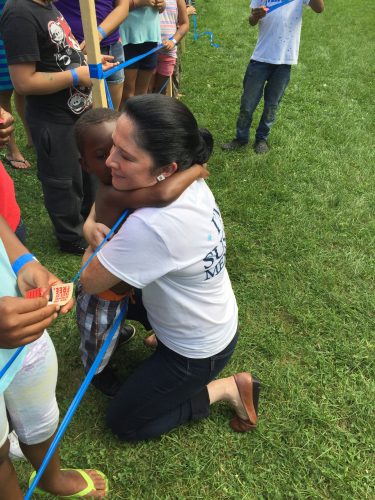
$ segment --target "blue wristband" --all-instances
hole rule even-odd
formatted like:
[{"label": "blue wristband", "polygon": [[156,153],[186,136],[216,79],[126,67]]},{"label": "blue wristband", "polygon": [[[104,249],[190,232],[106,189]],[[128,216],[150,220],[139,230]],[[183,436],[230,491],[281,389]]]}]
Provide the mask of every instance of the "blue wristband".
[{"label": "blue wristband", "polygon": [[70,69],[71,75],[72,73],[73,81],[73,86],[78,86],[79,82],[78,74],[77,73],[75,69]]},{"label": "blue wristband", "polygon": [[12,266],[13,272],[17,275],[21,268],[26,264],[32,261],[37,261],[36,257],[30,253],[27,253],[22,255],[13,262]]},{"label": "blue wristband", "polygon": [[107,36],[106,32],[105,32],[101,26],[98,26],[97,28],[99,33],[102,35],[102,39],[105,39]]}]

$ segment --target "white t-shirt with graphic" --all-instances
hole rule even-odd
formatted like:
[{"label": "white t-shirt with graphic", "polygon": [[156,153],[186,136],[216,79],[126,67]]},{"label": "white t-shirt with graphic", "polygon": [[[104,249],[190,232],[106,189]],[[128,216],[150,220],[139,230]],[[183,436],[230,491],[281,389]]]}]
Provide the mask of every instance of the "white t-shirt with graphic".
[{"label": "white t-shirt with graphic", "polygon": [[[252,0],[250,6],[252,9],[264,6],[271,9],[259,22],[259,34],[257,43],[253,53],[251,59],[261,62],[266,62],[272,64],[297,64],[298,58],[302,20],[302,15],[303,5],[308,5],[310,0]],[[278,6],[275,10],[271,8]]]},{"label": "white t-shirt with graphic", "polygon": [[237,330],[238,314],[236,301],[225,265],[226,244],[223,224],[220,213],[210,189],[202,179],[193,183],[175,202],[164,208],[142,208],[133,213],[115,236],[98,254],[98,259],[108,271],[133,286],[142,289],[144,302],[150,323],[161,342],[174,351],[184,356],[192,358],[204,358],[217,354],[229,344]]}]

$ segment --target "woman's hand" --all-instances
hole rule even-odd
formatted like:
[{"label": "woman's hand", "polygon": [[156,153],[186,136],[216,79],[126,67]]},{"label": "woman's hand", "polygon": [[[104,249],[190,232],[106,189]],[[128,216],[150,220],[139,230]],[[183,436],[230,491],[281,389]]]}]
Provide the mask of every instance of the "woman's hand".
[{"label": "woman's hand", "polygon": [[7,348],[12,349],[32,342],[39,338],[43,332],[52,322],[57,316],[58,306],[54,305],[47,305],[47,299],[43,297],[32,299],[27,299],[20,297],[0,297],[0,348]]},{"label": "woman's hand", "polygon": [[[23,266],[18,273],[17,280],[18,287],[23,296],[27,291],[36,288],[40,288],[43,297],[44,297],[48,300],[50,288],[54,285],[63,284],[63,282],[38,262],[34,261]],[[63,315],[73,309],[74,301],[72,298],[68,303],[61,307],[60,311]]]}]

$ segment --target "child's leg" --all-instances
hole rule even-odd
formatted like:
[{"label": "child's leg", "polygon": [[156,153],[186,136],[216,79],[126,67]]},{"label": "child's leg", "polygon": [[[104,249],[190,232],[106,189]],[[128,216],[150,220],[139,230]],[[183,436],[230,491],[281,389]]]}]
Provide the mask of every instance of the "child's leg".
[{"label": "child's leg", "polygon": [[[30,166],[29,162],[25,160],[25,159],[18,147],[15,140],[15,135],[16,134],[12,133],[9,139],[9,143],[7,144],[7,148],[8,152],[7,157],[8,161],[10,161],[12,166],[15,168],[23,169],[31,167]],[[0,107],[12,114],[11,99],[14,90],[0,90]]]},{"label": "child's leg", "polygon": [[148,93],[148,90],[152,76],[152,70],[138,70],[138,71],[135,88],[135,95],[143,95]]},{"label": "child's leg", "polygon": [[253,113],[258,105],[263,93],[263,89],[266,81],[271,73],[273,65],[266,63],[251,60],[246,71],[243,82],[243,93],[241,99],[240,111],[238,116],[236,138],[240,143],[247,143],[249,139],[249,130],[251,125]]},{"label": "child's leg", "polygon": [[[51,340],[46,332],[42,337],[32,344],[26,357],[23,366],[5,392],[4,400],[19,438],[22,450],[35,469],[38,470],[53,439],[58,422],[58,409],[55,397],[55,391],[57,376],[57,363],[56,354]],[[39,484],[41,488],[58,496],[69,495],[85,488],[86,482],[78,473],[73,470],[64,471],[60,469],[60,460],[59,451],[56,451],[48,465]],[[91,496],[99,496],[105,488],[104,480],[96,473],[89,472],[98,491],[91,492]],[[14,482],[12,474],[8,472],[10,479]],[[12,500],[17,497],[9,496]]]},{"label": "child's leg", "polygon": [[4,399],[4,395],[0,393],[0,486],[0,500],[9,500],[7,499],[21,500],[23,497],[22,493],[19,487],[17,477],[13,465],[9,458],[9,442],[7,438],[9,430],[9,428]]},{"label": "child's leg", "polygon": [[156,79],[155,77],[154,92],[157,93],[161,92],[166,95],[166,83],[168,79],[172,76],[174,68],[176,64],[176,58],[172,57],[167,54],[160,53],[157,58]]},{"label": "child's leg", "polygon": [[132,69],[126,68],[125,71],[125,80],[124,84],[122,97],[122,101],[126,101],[129,98],[134,96],[135,94],[136,81],[138,72],[138,69]]},{"label": "child's leg", "polygon": [[264,88],[264,110],[258,127],[256,133],[256,141],[262,140],[266,140],[270,132],[272,126],[276,119],[277,110],[290,80],[291,69],[291,65],[275,65],[275,66]]},{"label": "child's leg", "polygon": [[[77,323],[79,328],[81,338],[80,349],[81,357],[86,373],[88,372],[105,340],[112,326],[122,307],[129,300],[126,298],[118,302],[105,300],[95,295],[90,295],[84,292],[82,285],[79,283],[77,287],[76,306]],[[107,365],[116,347],[118,340],[121,326],[115,333],[103,359],[95,374],[99,374]]]},{"label": "child's leg", "polygon": [[72,250],[66,249],[70,243],[74,243],[81,248],[79,253],[83,253],[82,231],[83,219],[81,213],[83,198],[83,183],[82,170],[79,163],[78,153],[74,136],[74,127],[68,124],[51,122],[40,116],[27,114],[27,118],[37,155],[38,176],[41,182],[44,196],[44,203],[54,227],[56,236],[62,250],[74,253]]},{"label": "child's leg", "polygon": [[25,131],[27,135],[27,146],[29,147],[33,146],[33,144],[31,134],[28,126],[26,121],[25,112],[25,96],[18,94],[15,90],[14,92],[14,96],[15,106],[18,114],[22,121],[24,128]]}]

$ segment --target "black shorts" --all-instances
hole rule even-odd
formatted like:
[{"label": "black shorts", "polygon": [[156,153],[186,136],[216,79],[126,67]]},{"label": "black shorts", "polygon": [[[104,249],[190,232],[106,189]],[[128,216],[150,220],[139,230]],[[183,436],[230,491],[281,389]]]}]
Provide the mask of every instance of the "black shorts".
[{"label": "black shorts", "polygon": [[[133,58],[143,54],[149,51],[157,46],[157,42],[145,42],[138,44],[130,44],[124,45],[124,49],[125,61],[128,61]],[[145,57],[138,61],[126,67],[125,69],[136,69],[152,71],[156,68],[157,64],[157,52],[155,52],[150,55]]]}]

